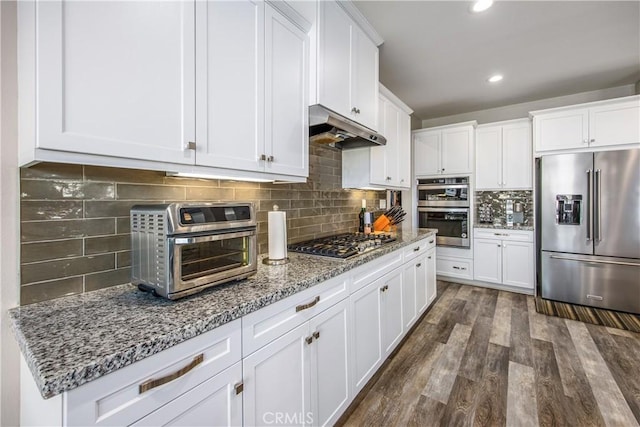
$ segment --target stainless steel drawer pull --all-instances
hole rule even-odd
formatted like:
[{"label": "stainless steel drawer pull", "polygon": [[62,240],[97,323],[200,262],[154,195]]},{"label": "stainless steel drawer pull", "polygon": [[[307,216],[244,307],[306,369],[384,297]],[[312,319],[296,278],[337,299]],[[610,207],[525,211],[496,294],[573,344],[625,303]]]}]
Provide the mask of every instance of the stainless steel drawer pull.
[{"label": "stainless steel drawer pull", "polygon": [[242,382],[240,383],[236,383],[234,387],[236,394],[237,395],[243,392],[243,384]]},{"label": "stainless steel drawer pull", "polygon": [[416,247],[413,249],[415,253],[416,252],[420,250],[420,249],[419,245],[418,247]]},{"label": "stainless steel drawer pull", "polygon": [[298,305],[296,308],[296,312],[302,311],[306,309],[310,308],[316,305],[320,300],[320,296],[316,296],[314,300],[306,304]]},{"label": "stainless steel drawer pull", "polygon": [[591,299],[599,301],[603,301],[603,297],[598,295],[594,295],[588,294],[585,296],[589,299]]},{"label": "stainless steel drawer pull", "polygon": [[594,260],[581,258],[565,257],[551,255],[550,258],[552,259],[565,260],[583,262],[587,263],[606,264],[620,265],[636,267],[640,267],[639,263],[624,262],[618,261],[614,261]]},{"label": "stainless steel drawer pull", "polygon": [[156,379],[152,379],[145,382],[139,385],[139,395],[152,389],[170,382],[184,375],[203,362],[205,356],[201,353],[195,357],[189,364],[175,372],[166,376]]},{"label": "stainless steel drawer pull", "polygon": [[460,270],[460,267],[456,266],[453,266],[453,270],[454,269]]},{"label": "stainless steel drawer pull", "polygon": [[429,244],[433,244],[434,242],[434,240],[430,240],[429,243]]}]

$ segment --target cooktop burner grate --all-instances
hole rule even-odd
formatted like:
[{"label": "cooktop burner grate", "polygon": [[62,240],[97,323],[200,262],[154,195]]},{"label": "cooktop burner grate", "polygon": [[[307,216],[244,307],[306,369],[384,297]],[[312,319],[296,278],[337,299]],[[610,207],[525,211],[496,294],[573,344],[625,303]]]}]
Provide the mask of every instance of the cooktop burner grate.
[{"label": "cooktop burner grate", "polygon": [[345,259],[382,246],[388,243],[394,242],[396,239],[392,234],[373,234],[351,233],[337,235],[320,238],[288,245],[290,251],[308,254],[332,257]]}]

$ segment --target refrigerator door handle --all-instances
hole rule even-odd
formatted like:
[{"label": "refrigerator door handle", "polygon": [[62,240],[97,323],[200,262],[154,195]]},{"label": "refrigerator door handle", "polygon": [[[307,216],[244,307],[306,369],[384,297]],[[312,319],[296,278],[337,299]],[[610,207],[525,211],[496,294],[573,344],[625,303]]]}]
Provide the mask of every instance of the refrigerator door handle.
[{"label": "refrigerator door handle", "polygon": [[586,235],[586,240],[591,242],[592,238],[593,223],[592,210],[593,191],[592,178],[592,170],[588,169],[586,172],[587,176],[587,188],[586,213],[586,228],[587,226]]},{"label": "refrigerator door handle", "polygon": [[598,242],[601,241],[601,219],[600,198],[601,188],[600,169],[596,169],[594,175],[594,187],[593,191],[594,195],[593,204],[594,237],[594,241]]},{"label": "refrigerator door handle", "polygon": [[581,262],[599,264],[608,264],[628,266],[636,267],[640,267],[640,263],[625,262],[619,261],[597,260],[582,258],[569,257],[552,255],[549,258],[554,259],[572,261],[576,261]]}]

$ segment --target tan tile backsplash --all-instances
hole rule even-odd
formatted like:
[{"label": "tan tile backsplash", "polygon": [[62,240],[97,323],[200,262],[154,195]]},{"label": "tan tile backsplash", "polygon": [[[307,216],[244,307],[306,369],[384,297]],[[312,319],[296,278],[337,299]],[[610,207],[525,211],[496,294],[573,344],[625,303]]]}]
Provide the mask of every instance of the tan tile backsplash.
[{"label": "tan tile backsplash", "polygon": [[65,164],[43,163],[21,170],[21,303],[26,304],[99,289],[128,282],[131,264],[129,211],[132,205],[140,203],[183,201],[245,200],[255,202],[257,212],[259,253],[267,252],[267,213],[276,204],[287,213],[289,243],[331,234],[356,230],[361,199],[366,198],[370,208],[377,205],[377,200],[386,196],[384,192],[341,189],[341,150],[311,144],[310,149],[310,175],[307,183],[293,184],[279,184],[179,178],[166,176],[163,172]]}]

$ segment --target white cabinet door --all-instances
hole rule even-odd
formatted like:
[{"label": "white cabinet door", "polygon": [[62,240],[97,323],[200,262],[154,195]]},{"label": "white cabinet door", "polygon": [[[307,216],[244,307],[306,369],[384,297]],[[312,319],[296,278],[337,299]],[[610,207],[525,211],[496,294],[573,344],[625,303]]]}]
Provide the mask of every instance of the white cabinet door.
[{"label": "white cabinet door", "polygon": [[351,23],[352,45],[352,69],[351,82],[352,92],[351,111],[355,108],[357,112],[351,114],[351,118],[361,124],[374,130],[377,128],[378,88],[378,48],[356,24]]},{"label": "white cabinet door", "polygon": [[195,140],[195,77],[194,2],[93,2],[61,1],[57,2],[37,2],[37,11],[37,147],[46,149],[138,159],[190,164],[194,163],[194,152],[185,149],[187,142]]},{"label": "white cabinet door", "polygon": [[386,358],[400,341],[403,335],[402,296],[402,269],[397,269],[389,274],[381,281],[382,303],[382,319],[383,329],[382,333],[383,339],[383,353]]},{"label": "white cabinet door", "polygon": [[437,293],[436,265],[436,248],[431,248],[427,253],[426,258],[426,283],[427,301],[427,305],[423,308],[425,309],[435,300]]},{"label": "white cabinet door", "polygon": [[351,84],[351,47],[352,27],[351,20],[341,7],[334,0],[319,2],[319,28],[318,33],[319,37],[318,56],[318,91],[319,103],[340,114],[349,117],[351,108],[350,101],[352,91]]},{"label": "white cabinet door", "polygon": [[546,114],[534,117],[534,125],[536,133],[536,152],[588,147],[588,125],[589,113],[587,108]]},{"label": "white cabinet door", "polygon": [[403,113],[399,113],[398,134],[398,175],[400,179],[399,186],[406,188],[411,188],[411,119],[410,115]]},{"label": "white cabinet door", "polygon": [[418,284],[416,280],[417,274],[417,267],[416,261],[405,263],[403,268],[402,289],[402,309],[404,330],[407,331],[417,319],[417,312],[416,308],[417,304],[417,297],[416,293]]},{"label": "white cabinet door", "polygon": [[310,331],[314,340],[310,347],[312,351],[311,358],[311,371],[313,424],[318,426],[333,425],[346,409],[350,401],[349,384],[349,361],[348,357],[349,341],[348,329],[349,325],[349,302],[347,298],[310,320]]},{"label": "white cabinet door", "polygon": [[311,345],[307,341],[311,336],[309,332],[309,322],[303,324],[243,359],[244,384],[243,399],[244,425],[254,426],[272,424],[276,423],[276,416],[284,417],[286,415],[296,419],[288,421],[292,424],[304,425],[309,424],[307,416],[311,411],[309,386],[310,382],[310,352],[307,347]]},{"label": "white cabinet door", "polygon": [[473,129],[469,127],[446,129],[442,131],[441,154],[441,173],[446,174],[471,173],[473,169],[472,154],[473,150],[472,146],[473,142]]},{"label": "white cabinet door", "polygon": [[197,14],[197,70],[196,79],[197,89],[197,161],[199,165],[254,171],[262,170],[264,164],[258,159],[264,152],[264,80],[263,76],[264,64],[264,3],[260,1],[241,0],[233,2],[222,2],[216,1],[196,2]]},{"label": "white cabinet door", "polygon": [[414,146],[414,164],[415,176],[436,175],[441,173],[440,160],[440,145],[442,133],[438,130],[433,132],[415,132],[413,136]]},{"label": "white cabinet door", "polygon": [[[416,286],[416,297],[415,304],[418,317],[427,308],[428,304],[428,273],[429,275],[428,268],[427,255],[422,255],[415,260],[414,265],[416,273],[415,288]],[[435,269],[433,271],[435,275]]]},{"label": "white cabinet door", "polygon": [[627,144],[640,143],[640,105],[638,101],[633,101],[617,104],[594,107],[589,110],[589,134],[591,146],[603,146]]},{"label": "white cabinet door", "polygon": [[382,362],[381,321],[381,300],[380,281],[375,281],[350,296],[351,313],[352,319],[351,326],[352,336],[351,340],[352,346],[351,358],[352,362],[352,389],[355,396],[373,375]]},{"label": "white cabinet door", "polygon": [[[265,9],[265,126],[265,153],[268,159],[265,166],[265,172],[307,177],[308,173],[308,62],[309,36],[269,5]],[[237,116],[244,117],[243,113]]]},{"label": "white cabinet door", "polygon": [[475,179],[476,189],[480,190],[501,188],[503,184],[502,163],[502,126],[496,126],[494,127],[485,127],[477,129],[476,134],[476,181]]},{"label": "white cabinet door", "polygon": [[[502,251],[502,283],[506,285],[515,286],[529,289],[533,289],[534,274],[533,270],[534,254],[533,243],[527,242],[502,241],[503,246]],[[476,257],[477,251],[474,255]]]},{"label": "white cabinet door", "polygon": [[385,147],[386,157],[386,174],[385,179],[388,185],[397,186],[401,186],[399,175],[398,163],[399,159],[399,151],[400,149],[398,136],[399,117],[400,113],[396,107],[388,101],[385,105],[385,135],[387,139],[387,143]]},{"label": "white cabinet door", "polygon": [[242,394],[236,393],[235,385],[242,383],[242,370],[241,361],[171,401],[152,413],[132,425],[137,426],[237,426],[242,424]]},{"label": "white cabinet door", "polygon": [[[506,125],[502,127],[502,178],[504,188],[515,189],[532,189],[533,162],[532,157],[531,127],[528,120],[521,123],[517,123]],[[481,155],[477,151],[476,156]],[[478,170],[475,175],[478,176]]]},{"label": "white cabinet door", "polygon": [[474,243],[474,279],[494,283],[502,283],[502,244],[501,240],[482,239],[475,238]]},{"label": "white cabinet door", "polygon": [[[386,179],[387,175],[387,153],[388,141],[387,145],[369,148],[369,178],[371,183],[383,186],[387,184]],[[378,99],[378,124],[377,128],[380,133],[386,137],[388,133],[386,127],[386,105],[390,102],[380,96]],[[344,164],[348,169],[355,170],[357,169],[357,165],[351,164]],[[362,159],[358,157],[353,159],[353,162],[347,161],[349,163],[357,162],[358,163],[362,161]],[[343,162],[345,161],[345,157],[343,155]],[[347,153],[347,159],[349,154]]]}]

